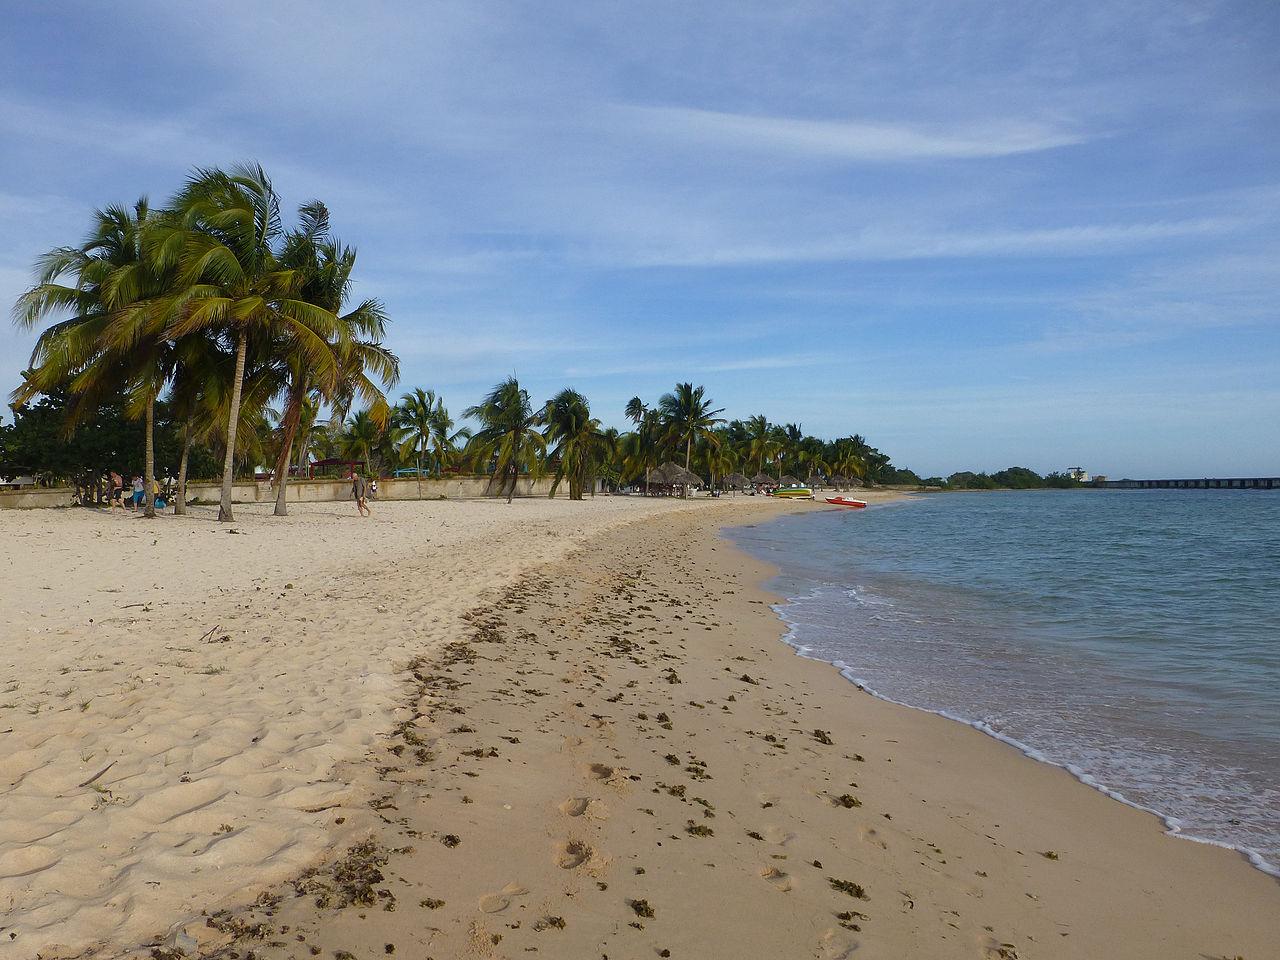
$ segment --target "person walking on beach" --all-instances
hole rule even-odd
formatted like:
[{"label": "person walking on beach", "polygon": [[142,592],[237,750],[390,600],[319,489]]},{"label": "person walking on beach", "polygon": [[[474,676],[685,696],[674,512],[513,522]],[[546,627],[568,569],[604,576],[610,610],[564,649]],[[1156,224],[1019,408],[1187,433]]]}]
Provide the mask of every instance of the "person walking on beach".
[{"label": "person walking on beach", "polygon": [[136,512],[140,509],[145,496],[145,489],[142,477],[135,475],[132,481],[132,494],[131,511]]},{"label": "person walking on beach", "polygon": [[123,510],[123,507],[121,500],[123,488],[123,480],[121,475],[113,470],[109,472],[109,487],[108,506],[109,510],[115,507],[118,502]]},{"label": "person walking on beach", "polygon": [[357,505],[358,512],[360,516],[371,516],[371,511],[368,506],[366,501],[367,493],[367,482],[363,475],[353,469],[351,473],[352,489],[352,493]]}]

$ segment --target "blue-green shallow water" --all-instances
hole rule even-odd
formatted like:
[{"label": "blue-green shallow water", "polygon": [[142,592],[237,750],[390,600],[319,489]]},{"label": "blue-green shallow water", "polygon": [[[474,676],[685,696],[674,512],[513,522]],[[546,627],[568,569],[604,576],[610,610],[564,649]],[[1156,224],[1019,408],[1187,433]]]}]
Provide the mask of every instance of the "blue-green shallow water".
[{"label": "blue-green shallow water", "polygon": [[1280,493],[1257,491],[1057,491],[938,496],[861,511],[823,510],[729,531],[736,543],[782,570],[772,588],[790,599],[778,611],[790,626],[789,641],[806,655],[834,663],[851,679],[879,695],[970,723],[1125,800],[1163,815],[1173,830],[1189,838],[1234,846],[1271,874],[1280,866]]}]

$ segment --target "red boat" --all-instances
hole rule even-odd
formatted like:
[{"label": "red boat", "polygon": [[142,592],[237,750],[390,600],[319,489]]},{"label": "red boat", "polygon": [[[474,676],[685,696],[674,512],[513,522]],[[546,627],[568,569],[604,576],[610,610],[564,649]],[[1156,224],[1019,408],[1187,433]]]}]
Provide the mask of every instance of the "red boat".
[{"label": "red boat", "polygon": [[864,501],[839,496],[825,498],[827,503],[833,505],[858,509],[866,508],[868,504]]}]

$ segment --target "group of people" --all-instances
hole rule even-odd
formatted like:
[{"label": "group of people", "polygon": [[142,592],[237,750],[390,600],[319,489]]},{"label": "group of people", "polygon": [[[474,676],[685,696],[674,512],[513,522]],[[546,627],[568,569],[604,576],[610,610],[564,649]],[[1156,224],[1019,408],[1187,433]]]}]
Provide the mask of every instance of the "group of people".
[{"label": "group of people", "polygon": [[[122,476],[112,469],[104,477],[104,486],[108,492],[108,509],[120,508],[125,510],[125,482]],[[130,485],[131,492],[128,501],[130,512],[137,512],[143,510],[146,497],[146,485],[143,477],[135,474]],[[158,480],[151,480],[156,509],[162,509],[166,507]]]}]

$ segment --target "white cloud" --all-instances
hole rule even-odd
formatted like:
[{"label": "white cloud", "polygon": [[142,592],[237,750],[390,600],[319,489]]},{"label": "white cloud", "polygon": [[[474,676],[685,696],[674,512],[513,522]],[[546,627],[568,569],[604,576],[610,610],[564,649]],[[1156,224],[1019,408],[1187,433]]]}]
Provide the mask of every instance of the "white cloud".
[{"label": "white cloud", "polygon": [[753,115],[680,107],[623,107],[643,127],[664,138],[717,144],[738,149],[759,150],[822,159],[875,162],[992,158],[1043,151],[1081,143],[1093,138],[1043,122],[996,120],[953,127],[900,123],[818,120]]}]

